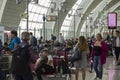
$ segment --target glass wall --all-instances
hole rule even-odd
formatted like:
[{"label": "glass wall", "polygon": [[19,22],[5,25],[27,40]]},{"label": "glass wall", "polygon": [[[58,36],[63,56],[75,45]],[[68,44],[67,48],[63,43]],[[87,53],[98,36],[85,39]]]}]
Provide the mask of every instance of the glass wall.
[{"label": "glass wall", "polygon": [[[33,33],[37,38],[41,38],[39,37],[43,35],[42,33],[43,25],[43,14],[46,14],[48,10],[51,3],[51,0],[39,0],[38,3],[39,4],[33,3],[35,2],[30,2],[28,6],[28,12],[29,10],[28,15],[28,22],[29,20],[28,24],[29,32],[33,32]],[[19,25],[20,26],[20,30],[21,32],[20,33],[24,31],[26,31],[27,26],[26,28],[26,22],[27,22],[25,18],[22,18]],[[25,11],[23,14],[24,14],[27,12]]]}]

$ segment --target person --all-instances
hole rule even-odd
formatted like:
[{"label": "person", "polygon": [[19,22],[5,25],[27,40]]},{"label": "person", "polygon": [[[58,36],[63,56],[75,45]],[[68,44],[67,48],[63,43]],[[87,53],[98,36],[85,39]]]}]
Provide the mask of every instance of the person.
[{"label": "person", "polygon": [[4,52],[4,47],[3,47],[1,39],[0,40],[0,80],[6,80],[6,75],[8,72],[8,70],[4,70],[4,67],[2,67],[6,64],[3,64],[7,61],[5,59],[4,61],[1,59],[4,59],[4,54],[3,50]]},{"label": "person", "polygon": [[30,32],[30,45],[35,46],[37,46],[37,40],[35,36],[34,37],[32,32]]},{"label": "person", "polygon": [[56,39],[56,35],[55,37],[52,33],[51,36],[51,40],[55,41]]},{"label": "person", "polygon": [[62,33],[60,33],[59,37],[59,41],[61,48],[64,44],[64,36],[63,38]]},{"label": "person", "polygon": [[[18,72],[16,71],[15,73],[13,73],[13,77],[15,80],[33,80],[33,75],[32,75],[32,72],[30,67],[30,61],[33,61],[31,60],[31,56],[30,55],[32,54],[32,48],[30,47],[28,48],[29,49],[29,53],[28,54],[26,53],[28,55],[27,57],[27,59],[29,59],[29,60],[27,60],[27,63],[26,60],[25,61],[26,63],[25,64],[26,65],[25,68],[21,68],[23,69],[21,73]],[[25,47],[25,46],[29,45],[29,39],[30,39],[29,34],[28,32],[22,32],[21,36],[22,42],[19,44],[19,47]],[[14,65],[14,63],[12,63]],[[19,65],[22,66],[22,65]],[[29,54],[29,55],[28,54]],[[29,57],[28,57],[29,56]],[[23,64],[24,65],[24,64]],[[12,68],[12,67],[11,68]],[[17,73],[16,72],[17,72]]]},{"label": "person", "polygon": [[78,48],[80,50],[82,55],[82,59],[78,61],[75,61],[74,64],[76,68],[75,73],[75,80],[79,80],[78,79],[79,75],[78,77],[79,73],[79,68],[83,69],[82,70],[82,80],[85,80],[86,74],[87,60],[87,54],[89,54],[89,49],[86,39],[85,40],[84,36],[80,36],[78,40],[78,43],[75,45],[74,50],[75,52]]},{"label": "person", "polygon": [[35,70],[38,80],[42,80],[42,76],[40,75],[45,74],[50,74],[56,72],[54,70],[53,61],[53,57],[49,54],[47,49],[44,49],[43,51],[43,55],[41,55],[39,59],[36,61],[36,65],[35,66],[36,70]]},{"label": "person", "polygon": [[120,63],[118,59],[119,59],[120,49],[120,33],[117,29],[116,34],[116,35],[113,39],[113,40],[112,44],[115,51],[116,62],[117,61],[118,62],[117,65],[120,65]]},{"label": "person", "polygon": [[2,55],[3,51],[4,47],[3,47],[1,39],[0,40],[0,58],[3,54]]},{"label": "person", "polygon": [[9,48],[9,46],[7,42],[5,42],[4,45],[4,49]]},{"label": "person", "polygon": [[96,78],[95,76],[94,80],[100,79],[98,80],[102,80],[103,70],[103,64],[107,63],[106,62],[106,56],[108,49],[107,44],[102,40],[102,36],[99,32],[96,36],[96,40],[94,44],[93,43],[93,48],[91,54],[91,58],[93,62],[93,66],[96,74]]},{"label": "person", "polygon": [[14,51],[16,49],[20,42],[21,42],[19,37],[17,37],[17,31],[13,30],[11,32],[11,41],[9,47],[11,51]]}]

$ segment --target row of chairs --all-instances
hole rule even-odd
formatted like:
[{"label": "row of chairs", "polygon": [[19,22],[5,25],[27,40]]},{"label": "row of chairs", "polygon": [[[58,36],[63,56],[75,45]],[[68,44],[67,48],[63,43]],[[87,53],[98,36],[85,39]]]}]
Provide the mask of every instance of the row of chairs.
[{"label": "row of chairs", "polygon": [[[68,66],[69,61],[68,63],[68,52],[63,51],[59,51],[58,53],[57,51],[57,56],[53,57],[53,63],[55,70],[56,73],[54,74],[48,74],[43,76],[44,78],[42,79],[47,80],[57,80],[55,79],[62,80],[71,80],[71,76],[68,74],[66,74],[62,75],[58,74],[57,69],[59,63],[63,58]],[[52,77],[51,78],[51,76],[52,76]]]}]

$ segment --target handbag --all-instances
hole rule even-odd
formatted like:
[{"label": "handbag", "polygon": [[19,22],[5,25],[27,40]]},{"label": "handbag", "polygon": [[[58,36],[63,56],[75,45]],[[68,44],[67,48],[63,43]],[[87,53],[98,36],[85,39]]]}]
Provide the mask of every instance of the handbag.
[{"label": "handbag", "polygon": [[70,63],[71,62],[77,61],[82,59],[82,52],[79,50],[77,50],[69,59]]}]

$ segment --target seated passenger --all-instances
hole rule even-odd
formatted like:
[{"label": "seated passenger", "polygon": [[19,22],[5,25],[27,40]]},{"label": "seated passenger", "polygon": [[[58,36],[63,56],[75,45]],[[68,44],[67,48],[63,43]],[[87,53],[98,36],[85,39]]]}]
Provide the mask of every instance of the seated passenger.
[{"label": "seated passenger", "polygon": [[35,66],[36,70],[35,70],[38,80],[42,80],[41,74],[50,74],[56,72],[54,70],[53,63],[53,59],[51,55],[49,55],[48,50],[43,50],[43,55],[41,55],[39,59],[37,61]]}]

